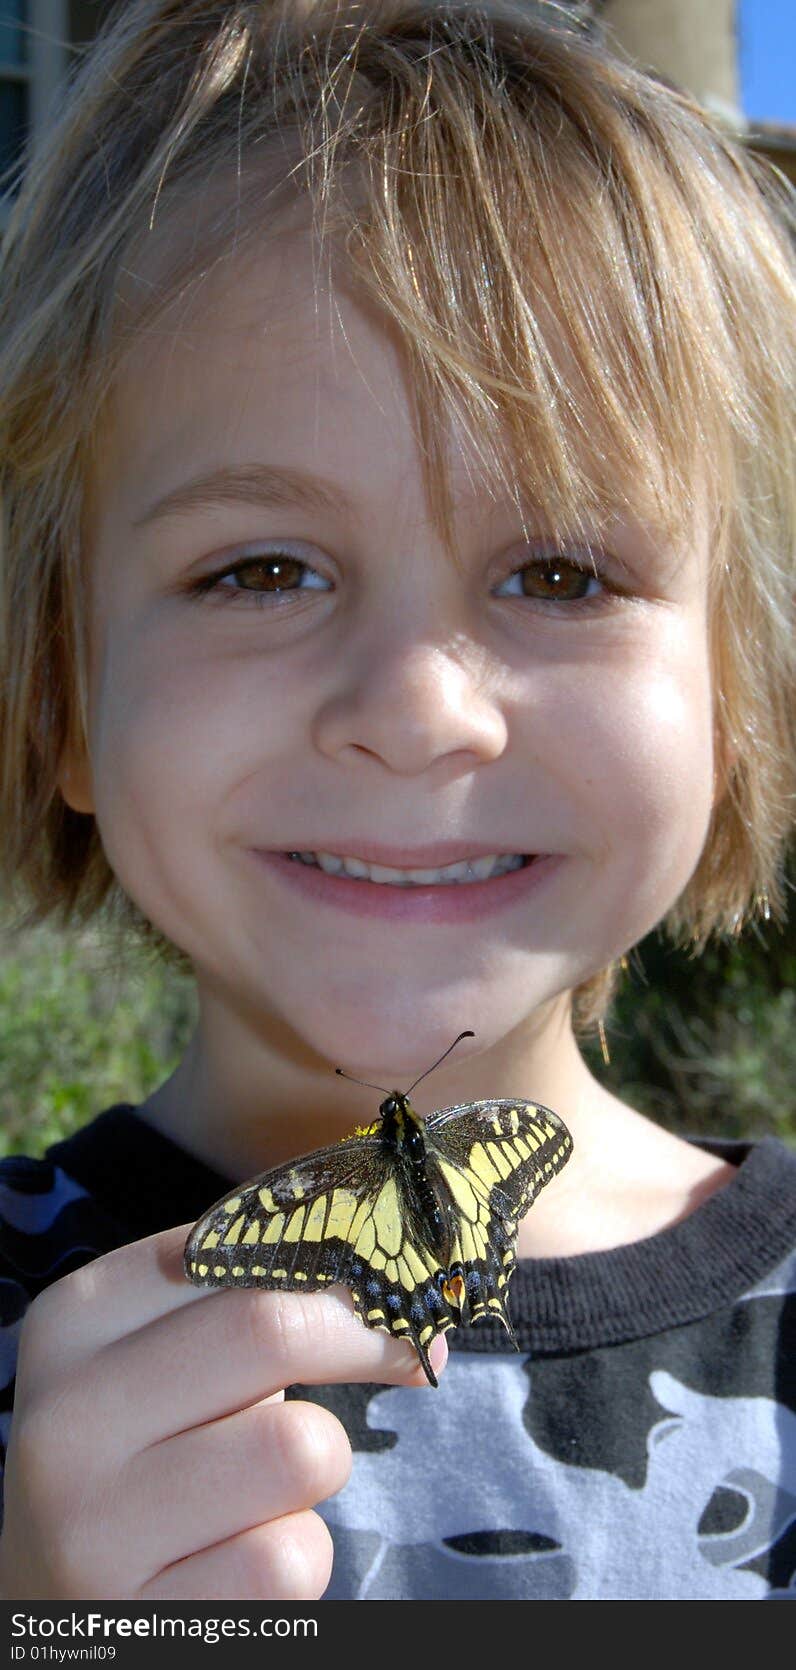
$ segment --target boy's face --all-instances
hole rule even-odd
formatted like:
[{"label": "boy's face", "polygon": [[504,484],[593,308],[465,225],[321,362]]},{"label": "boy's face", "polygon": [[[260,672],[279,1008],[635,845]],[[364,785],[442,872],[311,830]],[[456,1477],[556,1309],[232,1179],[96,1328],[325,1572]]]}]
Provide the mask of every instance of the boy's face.
[{"label": "boy's face", "polygon": [[[706,616],[707,544],[704,535],[678,554],[629,522],[593,534],[603,585],[560,563],[556,580],[509,499],[492,501],[460,435],[450,436],[458,547],[456,563],[434,531],[424,493],[405,362],[398,337],[344,285],[316,299],[310,236],[296,228],[217,272],[149,338],[138,341],[125,366],[94,487],[89,761],[65,760],[63,794],[79,810],[95,810],[107,856],[123,886],[149,918],[193,959],[201,996],[238,1022],[362,1070],[417,1071],[466,1025],[485,1049],[638,940],[669,908],[693,872],[706,835],[713,797],[712,723]],[[470,911],[462,887],[443,891],[461,901],[459,919],[438,920],[405,890],[377,890],[410,905],[405,918],[347,909],[306,890],[259,852],[336,851],[355,856],[375,844],[413,851],[446,841],[466,852],[548,855],[516,878],[509,900]],[[170,491],[210,472],[257,467],[298,474],[340,503],[219,501],[153,518],[151,508]],[[242,559],[272,556],[287,542],[286,592],[269,591],[274,565],[256,566],[197,596],[197,583]]]}]

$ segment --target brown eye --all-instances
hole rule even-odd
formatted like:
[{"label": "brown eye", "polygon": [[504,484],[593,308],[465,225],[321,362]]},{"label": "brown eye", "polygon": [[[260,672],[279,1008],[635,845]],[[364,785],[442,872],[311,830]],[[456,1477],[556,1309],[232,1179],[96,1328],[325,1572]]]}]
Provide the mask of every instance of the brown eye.
[{"label": "brown eye", "polygon": [[549,559],[526,565],[518,572],[523,595],[530,597],[556,601],[577,601],[593,594],[589,587],[599,586],[599,579],[594,573],[564,560]]},{"label": "brown eye", "polygon": [[[273,609],[290,606],[294,598],[302,597],[306,591],[329,590],[329,582],[308,563],[286,551],[278,551],[244,558],[226,568],[199,581],[190,590],[196,598],[211,598],[229,602],[253,603]],[[275,603],[267,604],[272,596]]]},{"label": "brown eye", "polygon": [[300,583],[302,573],[307,565],[290,556],[251,558],[234,570],[235,578],[243,590],[253,589],[273,592],[293,588]]}]

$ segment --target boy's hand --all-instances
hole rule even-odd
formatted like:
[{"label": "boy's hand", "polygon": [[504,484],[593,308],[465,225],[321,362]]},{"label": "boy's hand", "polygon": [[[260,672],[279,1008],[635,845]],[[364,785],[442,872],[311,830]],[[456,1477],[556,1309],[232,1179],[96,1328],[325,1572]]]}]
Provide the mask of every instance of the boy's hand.
[{"label": "boy's hand", "polygon": [[[320,1598],[328,1584],[332,1559],[331,1537],[313,1507],[343,1486],[350,1472],[351,1450],[344,1429],[330,1411],[308,1402],[283,1400],[285,1386],[371,1380],[424,1387],[426,1379],[412,1346],[363,1327],[343,1289],[303,1294],[240,1289],[209,1292],[189,1285],[181,1268],[187,1225],[115,1250],[54,1283],[32,1303],[22,1327],[14,1413],[5,1476],[5,1516],[0,1552],[0,1594],[8,1599],[301,1600]],[[435,1369],[446,1359],[441,1337],[432,1352]]]}]

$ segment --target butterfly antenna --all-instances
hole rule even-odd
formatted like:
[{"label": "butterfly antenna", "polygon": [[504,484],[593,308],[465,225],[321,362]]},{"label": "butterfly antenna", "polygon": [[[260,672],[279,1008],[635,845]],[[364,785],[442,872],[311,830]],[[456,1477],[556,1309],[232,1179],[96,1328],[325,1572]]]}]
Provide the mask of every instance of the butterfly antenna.
[{"label": "butterfly antenna", "polygon": [[458,1036],[433,1066],[425,1071],[414,1083],[406,1093],[408,1096],[422,1079],[430,1074],[452,1050],[462,1038],[469,1036],[476,1036],[473,1030],[465,1030]]},{"label": "butterfly antenna", "polygon": [[[444,1060],[462,1039],[474,1039],[474,1032],[459,1032],[459,1037],[453,1041],[435,1063],[433,1067],[426,1067],[426,1072],[421,1072],[421,1079],[414,1080],[406,1094],[410,1097],[414,1089],[414,1085],[429,1077],[429,1072],[434,1072],[434,1067],[439,1067],[439,1060]],[[349,1079],[351,1084],[364,1084],[366,1091],[384,1091],[384,1096],[389,1096],[390,1092],[386,1090],[384,1084],[370,1084],[370,1079],[354,1079],[354,1075],[344,1071],[341,1067],[335,1067],[335,1072],[339,1072],[341,1079]]]},{"label": "butterfly antenna", "polygon": [[346,1073],[340,1068],[336,1066],[335,1073],[345,1077],[352,1082],[382,1091],[386,1094],[390,1094],[384,1087],[371,1084],[367,1081],[361,1081]]}]

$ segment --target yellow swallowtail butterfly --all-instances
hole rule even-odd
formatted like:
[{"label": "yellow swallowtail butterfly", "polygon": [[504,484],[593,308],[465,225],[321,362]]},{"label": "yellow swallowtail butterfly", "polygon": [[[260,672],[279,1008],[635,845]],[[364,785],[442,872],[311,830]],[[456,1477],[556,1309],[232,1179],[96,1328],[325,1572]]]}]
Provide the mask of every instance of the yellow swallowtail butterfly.
[{"label": "yellow swallowtail butterfly", "polygon": [[380,1105],[380,1121],[334,1144],[268,1171],[224,1196],[200,1218],[187,1239],[183,1264],[189,1280],[201,1286],[257,1286],[308,1291],[338,1282],[347,1286],[363,1324],[411,1340],[431,1385],[438,1385],[427,1354],[436,1333],[484,1318],[499,1318],[517,1347],[505,1303],[515,1263],[518,1224],[537,1195],[570,1157],[573,1140],[561,1119],[547,1108],[520,1098],[477,1101],[444,1108],[421,1120],[404,1094],[394,1089]]}]

